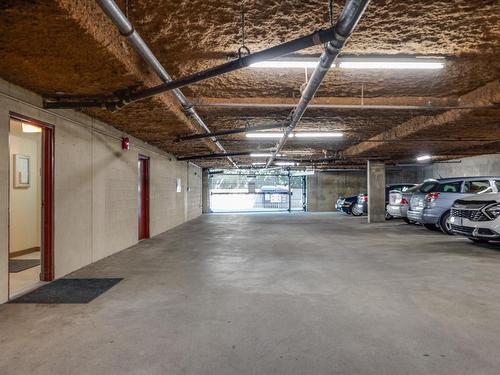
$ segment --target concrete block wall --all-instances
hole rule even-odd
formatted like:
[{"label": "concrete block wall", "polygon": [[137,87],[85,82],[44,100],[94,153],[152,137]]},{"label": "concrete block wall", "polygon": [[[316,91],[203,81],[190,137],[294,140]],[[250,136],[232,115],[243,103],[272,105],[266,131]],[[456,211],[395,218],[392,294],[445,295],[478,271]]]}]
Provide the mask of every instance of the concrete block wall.
[{"label": "concrete block wall", "polygon": [[451,177],[472,176],[485,175],[500,176],[500,154],[492,154],[488,155],[485,155],[470,157],[444,163],[435,163],[423,168],[424,178],[442,178]]},{"label": "concrete block wall", "polygon": [[[322,212],[335,211],[336,202],[339,196],[350,196],[359,194],[367,191],[367,174],[366,170],[359,170],[361,171],[331,172],[314,173],[316,174],[307,177],[307,191],[308,211],[315,212]],[[404,182],[420,182],[422,179],[422,168],[412,167],[403,167],[386,171],[386,184]]]},{"label": "concrete block wall", "polygon": [[[137,204],[138,154],[150,156],[150,232],[153,236],[201,215],[201,169],[194,165],[176,161],[174,157],[131,137],[132,148],[128,151],[121,151],[120,139],[124,134],[105,124],[79,112],[67,110],[47,111],[42,109],[42,100],[40,96],[0,79],[0,303],[8,300],[8,230],[9,158],[9,111],[16,112],[54,125],[55,129],[55,219],[54,235],[55,239],[55,276],[60,277],[93,262],[137,243],[138,237]],[[182,180],[182,192],[176,192],[177,177]]]}]

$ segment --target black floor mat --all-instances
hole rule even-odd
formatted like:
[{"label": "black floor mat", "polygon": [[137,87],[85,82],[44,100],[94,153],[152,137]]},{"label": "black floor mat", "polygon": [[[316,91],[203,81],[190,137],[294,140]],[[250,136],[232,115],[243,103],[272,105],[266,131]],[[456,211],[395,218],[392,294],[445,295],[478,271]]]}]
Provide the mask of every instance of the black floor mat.
[{"label": "black floor mat", "polygon": [[9,262],[9,273],[17,273],[33,267],[40,265],[40,259],[10,259]]},{"label": "black floor mat", "polygon": [[59,279],[41,287],[14,300],[9,303],[29,303],[52,304],[82,304],[90,302],[111,288],[123,279],[121,278],[95,278],[91,279]]}]

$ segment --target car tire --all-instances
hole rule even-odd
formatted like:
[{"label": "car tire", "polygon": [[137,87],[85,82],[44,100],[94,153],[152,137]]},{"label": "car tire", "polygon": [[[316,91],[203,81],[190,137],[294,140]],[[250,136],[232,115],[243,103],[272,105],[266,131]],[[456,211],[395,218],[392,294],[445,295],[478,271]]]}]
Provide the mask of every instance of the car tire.
[{"label": "car tire", "polygon": [[433,231],[440,231],[440,229],[437,225],[433,224],[425,224],[424,222],[423,226],[427,229]]},{"label": "car tire", "polygon": [[354,216],[361,216],[362,214],[362,213],[358,211],[356,207],[356,203],[353,203],[350,208],[351,214]]},{"label": "car tire", "polygon": [[393,216],[391,215],[387,212],[385,214],[385,220],[389,220],[393,219]]},{"label": "car tire", "polygon": [[412,224],[414,223],[407,218],[408,217],[403,217],[402,220],[407,224]]},{"label": "car tire", "polygon": [[439,226],[442,232],[449,235],[453,235],[455,234],[451,231],[451,227],[449,221],[451,214],[451,212],[450,211],[446,211],[441,217],[439,221]]}]

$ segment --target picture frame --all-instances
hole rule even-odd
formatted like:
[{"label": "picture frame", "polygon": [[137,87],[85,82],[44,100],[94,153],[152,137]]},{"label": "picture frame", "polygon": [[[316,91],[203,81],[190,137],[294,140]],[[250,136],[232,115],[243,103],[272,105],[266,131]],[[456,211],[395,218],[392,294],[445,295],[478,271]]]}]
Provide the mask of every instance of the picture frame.
[{"label": "picture frame", "polygon": [[18,154],[14,154],[13,157],[13,184],[14,188],[29,188],[31,184],[30,167],[30,156],[26,155]]}]

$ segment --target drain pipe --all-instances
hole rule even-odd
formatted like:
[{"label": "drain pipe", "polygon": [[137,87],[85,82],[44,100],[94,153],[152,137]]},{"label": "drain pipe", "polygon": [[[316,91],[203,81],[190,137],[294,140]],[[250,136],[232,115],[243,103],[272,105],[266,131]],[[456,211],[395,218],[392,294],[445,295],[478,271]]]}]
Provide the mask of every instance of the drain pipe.
[{"label": "drain pipe", "polygon": [[295,109],[291,111],[289,124],[285,130],[283,136],[278,142],[274,151],[266,164],[267,169],[274,160],[277,154],[280,153],[286,142],[288,137],[297,125],[305,112],[310,102],[316,93],[326,74],[342,50],[364,12],[370,0],[349,0],[345,7],[336,24],[333,31],[334,36],[333,40],[327,43],[324,51],[320,57],[319,62],[302,94],[301,98]]},{"label": "drain pipe", "polygon": [[[157,75],[165,83],[172,81],[171,77],[147,45],[139,34],[134,28],[126,16],[121,10],[114,0],[97,0],[97,2],[106,15],[107,15],[119,30],[120,34],[128,39],[134,49]],[[205,133],[212,133],[203,120],[196,111],[192,103],[185,96],[179,88],[171,91],[188,115],[198,126],[202,128]],[[222,153],[226,153],[224,147],[213,137],[211,139]],[[229,156],[228,159],[234,167],[238,168],[235,162]]]}]

